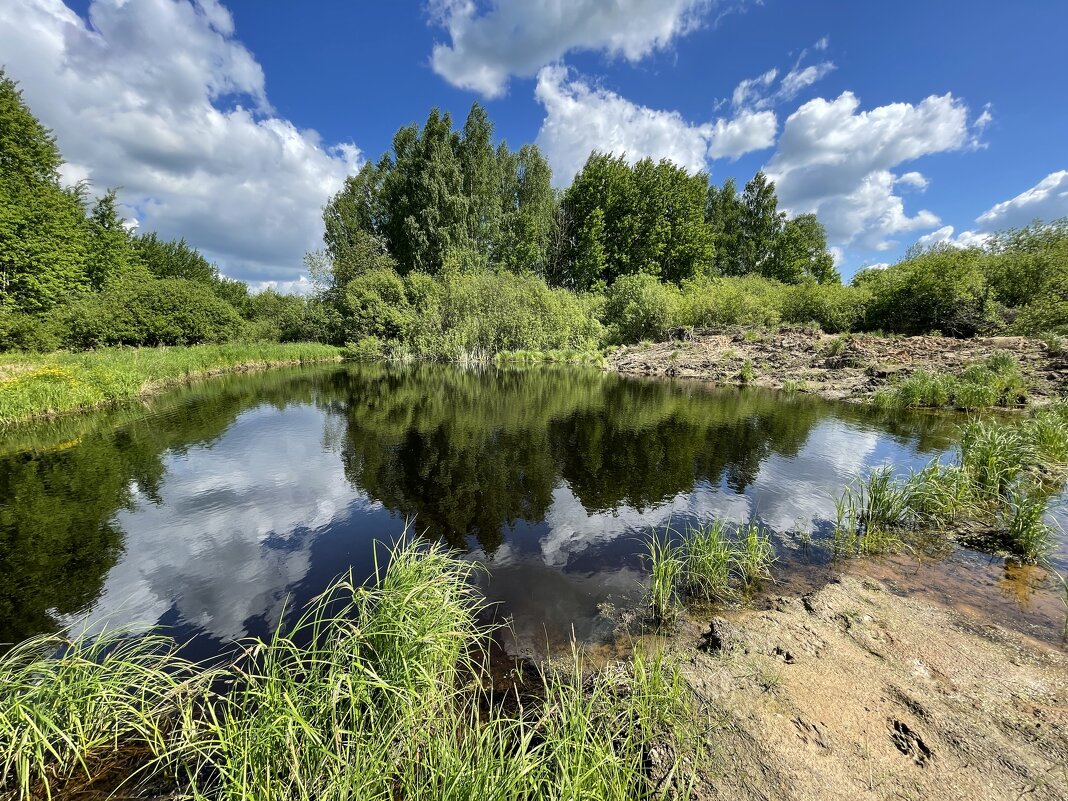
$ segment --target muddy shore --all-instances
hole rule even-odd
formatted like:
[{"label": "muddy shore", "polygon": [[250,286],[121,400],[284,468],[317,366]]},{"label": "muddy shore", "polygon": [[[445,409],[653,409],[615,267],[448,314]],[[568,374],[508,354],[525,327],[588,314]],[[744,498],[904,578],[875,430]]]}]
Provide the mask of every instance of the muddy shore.
[{"label": "muddy shore", "polygon": [[[771,331],[705,332],[675,332],[675,338],[664,342],[621,347],[608,356],[608,368],[620,373],[695,378],[731,385],[744,384],[775,389],[792,388],[834,400],[868,401],[877,391],[921,368],[936,372],[959,373],[966,365],[983,359],[1000,350],[1014,353],[1037,401],[1063,394],[1068,386],[1068,355],[1051,352],[1044,342],[1022,337],[994,337],[963,340],[937,336],[887,337],[868,334],[833,335],[802,328],[783,328]],[[743,379],[746,364],[751,365],[751,378]]]},{"label": "muddy shore", "polygon": [[697,799],[1068,799],[1068,653],[1063,649],[922,597],[894,595],[882,582],[848,574],[809,594],[771,599],[768,609],[735,612],[707,623],[689,622],[674,640],[706,730],[707,755],[695,771]]}]

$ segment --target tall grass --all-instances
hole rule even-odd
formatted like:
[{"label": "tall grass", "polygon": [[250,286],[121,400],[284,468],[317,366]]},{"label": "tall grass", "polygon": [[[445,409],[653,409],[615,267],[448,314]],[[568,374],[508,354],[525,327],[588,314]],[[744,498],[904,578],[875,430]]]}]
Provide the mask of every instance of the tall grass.
[{"label": "tall grass", "polygon": [[340,350],[331,346],[311,343],[295,344],[252,343],[246,344],[150,348],[116,348],[77,353],[58,352],[46,355],[8,354],[0,357],[0,427],[35,418],[87,409],[131,399],[165,387],[220,372],[262,368],[279,365],[336,360],[340,358]]},{"label": "tall grass", "polygon": [[889,467],[878,469],[848,488],[836,503],[835,549],[840,553],[890,551],[900,544],[899,534],[907,529],[926,528],[957,534],[973,544],[1007,552],[1032,563],[1041,560],[1052,546],[1054,532],[1045,517],[1050,499],[1064,489],[1065,462],[1068,457],[1068,406],[1061,400],[1019,422],[1009,423],[975,419],[964,425],[953,463],[934,462],[906,479],[894,477]]},{"label": "tall grass", "polygon": [[1005,351],[997,351],[982,362],[970,364],[958,375],[946,373],[934,373],[922,368],[915,371],[894,386],[877,392],[874,399],[875,404],[884,408],[952,407],[964,410],[977,410],[1000,406],[1017,406],[1027,401],[1028,387],[1015,356]]},{"label": "tall grass", "polygon": [[[228,669],[215,671],[181,661],[171,640],[157,636],[135,638],[113,635],[73,643],[37,640],[0,657],[0,758],[4,759],[0,796],[19,800],[113,789],[106,783],[132,776],[121,794],[133,794],[133,780],[144,782],[151,794],[203,799],[282,799],[295,801],[429,799],[631,799],[685,797],[687,786],[678,766],[696,744],[692,703],[677,666],[667,654],[636,649],[632,658],[590,674],[579,651],[560,666],[552,664],[507,706],[484,686],[487,628],[477,622],[484,606],[469,579],[474,566],[439,547],[409,543],[394,549],[367,586],[342,578],[271,638],[246,641],[241,657]],[[652,770],[647,756],[654,744],[669,756],[659,772]]]},{"label": "tall grass", "polygon": [[60,795],[72,796],[92,790],[106,792],[138,772],[130,766],[151,765],[167,756],[184,722],[190,699],[204,692],[213,675],[177,657],[175,641],[163,636],[139,634],[124,630],[70,639],[51,636],[36,637],[19,644],[0,658],[0,795],[21,798],[50,798]]},{"label": "tall grass", "polygon": [[750,590],[759,582],[771,577],[771,568],[777,557],[769,535],[762,526],[755,522],[739,526],[732,532],[723,521],[718,519],[701,526],[690,526],[681,534],[670,529],[652,535],[647,543],[650,566],[650,604],[654,617],[661,622],[673,622],[683,598],[695,601],[729,601]]}]

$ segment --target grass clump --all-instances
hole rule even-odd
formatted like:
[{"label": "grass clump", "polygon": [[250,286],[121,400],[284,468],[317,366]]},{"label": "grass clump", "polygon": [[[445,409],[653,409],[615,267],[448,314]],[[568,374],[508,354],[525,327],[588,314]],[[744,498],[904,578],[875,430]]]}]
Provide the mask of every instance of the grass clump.
[{"label": "grass clump", "polygon": [[[470,581],[474,565],[438,547],[411,542],[393,549],[367,585],[357,585],[349,576],[334,583],[291,625],[280,627],[272,638],[248,640],[232,667],[215,669],[182,661],[169,637],[112,635],[73,641],[35,640],[0,657],[0,797],[20,800],[90,793],[140,796],[203,799],[459,799],[637,799],[686,796],[679,765],[696,742],[691,697],[675,662],[666,654],[636,650],[631,658],[590,674],[578,650],[562,667],[552,663],[507,706],[484,683],[489,629],[478,621],[484,605]],[[654,773],[645,757],[655,742],[672,756]]]},{"label": "grass clump", "polygon": [[170,638],[121,630],[70,638],[39,636],[21,643],[0,658],[0,796],[15,798],[51,798],[113,788],[132,774],[131,765],[154,765],[165,759],[181,736],[190,698],[205,691],[212,673],[199,671],[176,655],[176,644]]},{"label": "grass clump", "polygon": [[1052,547],[1053,529],[1045,518],[1050,499],[1063,490],[1068,456],[1068,406],[1061,400],[1015,424],[977,419],[965,425],[952,463],[934,462],[906,479],[894,477],[889,468],[879,468],[851,487],[837,501],[835,544],[838,552],[877,552],[897,548],[903,531],[920,528],[945,532],[984,549],[1007,551],[1012,556],[1030,562],[1040,561]]},{"label": "grass clump", "polygon": [[951,407],[966,410],[977,410],[1000,406],[1016,406],[1026,402],[1028,392],[1026,383],[1015,356],[1005,351],[998,351],[982,362],[969,365],[958,375],[932,373],[922,368],[915,371],[893,387],[878,392],[875,397],[875,404],[884,408],[932,408]]},{"label": "grass clump", "polygon": [[670,623],[676,618],[682,600],[723,602],[733,600],[744,594],[759,582],[771,577],[771,567],[777,558],[770,537],[762,526],[754,521],[738,527],[732,532],[723,521],[718,519],[701,526],[691,526],[680,534],[669,529],[653,535],[647,544],[650,561],[650,604],[655,618],[661,623]]}]

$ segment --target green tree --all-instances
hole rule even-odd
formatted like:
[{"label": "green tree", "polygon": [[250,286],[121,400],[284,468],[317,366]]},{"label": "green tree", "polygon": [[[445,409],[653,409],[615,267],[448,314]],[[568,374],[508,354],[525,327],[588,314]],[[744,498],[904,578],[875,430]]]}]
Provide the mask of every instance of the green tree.
[{"label": "green tree", "polygon": [[22,311],[35,312],[48,310],[88,286],[87,267],[89,233],[82,201],[85,190],[79,186],[67,190],[60,186],[58,172],[62,159],[53,135],[29,112],[15,83],[0,69],[0,304]]},{"label": "green tree", "polygon": [[87,266],[87,274],[91,287],[95,290],[102,290],[111,280],[128,275],[137,263],[137,256],[132,246],[130,234],[116,208],[116,190],[110,188],[93,206],[88,219],[90,233]]},{"label": "green tree", "polygon": [[499,238],[494,247],[494,263],[516,273],[532,272],[548,279],[551,271],[551,238],[556,220],[557,205],[551,184],[551,169],[536,145],[525,145],[513,154],[503,142],[497,152],[501,182],[499,200],[502,212]]},{"label": "green tree", "polygon": [[414,126],[403,128],[394,136],[392,165],[382,181],[382,200],[388,212],[386,220],[386,240],[389,252],[396,259],[399,272],[419,271],[434,275],[440,271],[451,251],[470,251],[468,232],[468,202],[464,192],[463,174],[457,153],[459,138],[452,130],[450,116],[433,109],[421,132]]},{"label": "green tree", "polygon": [[501,164],[492,143],[493,126],[482,106],[476,102],[472,106],[464,126],[457,153],[463,180],[463,191],[467,201],[467,236],[469,247],[479,254],[489,254],[497,247],[500,236],[502,209],[501,197],[502,187]]},{"label": "green tree", "polygon": [[733,179],[727,179],[720,189],[710,183],[707,192],[705,218],[710,227],[715,247],[715,271],[721,276],[742,276],[746,271],[742,261],[741,244],[741,235],[743,206]]},{"label": "green tree", "polygon": [[755,273],[772,278],[775,268],[775,254],[786,216],[778,211],[774,183],[768,180],[763,172],[759,171],[746,185],[742,195],[739,237],[739,261],[744,273]]},{"label": "green tree", "polygon": [[201,255],[199,251],[188,245],[184,239],[167,241],[160,238],[155,231],[133,237],[131,245],[135,255],[155,278],[180,278],[207,284],[212,283],[218,279],[218,268]]},{"label": "green tree", "polygon": [[775,248],[765,276],[784,282],[794,284],[807,280],[812,280],[818,283],[841,283],[841,278],[834,266],[833,259],[826,246],[826,231],[814,214],[804,214],[785,221],[782,230],[775,243]]}]

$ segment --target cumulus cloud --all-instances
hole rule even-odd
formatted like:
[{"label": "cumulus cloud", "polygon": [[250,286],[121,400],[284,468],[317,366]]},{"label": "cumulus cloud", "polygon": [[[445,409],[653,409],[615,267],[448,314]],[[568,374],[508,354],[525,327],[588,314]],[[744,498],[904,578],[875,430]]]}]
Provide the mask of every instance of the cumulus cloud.
[{"label": "cumulus cloud", "polygon": [[492,0],[488,3],[478,3],[473,0],[432,0],[430,7],[431,19],[447,31],[450,42],[435,44],[431,58],[432,69],[454,85],[493,97],[504,94],[510,75],[529,76],[573,50],[599,51],[634,62],[669,46],[674,39],[700,27],[714,0],[573,0],[569,2],[536,3],[525,0]]},{"label": "cumulus cloud", "polygon": [[1009,200],[996,204],[977,218],[977,222],[988,230],[1027,225],[1036,218],[1048,221],[1068,215],[1068,170],[1061,170],[1050,174],[1034,186]]},{"label": "cumulus cloud", "polygon": [[776,118],[773,112],[744,112],[733,119],[695,125],[687,121],[678,112],[652,109],[636,104],[617,94],[573,77],[566,67],[550,66],[539,71],[536,96],[547,112],[536,141],[550,161],[556,182],[565,184],[579,171],[593,150],[623,154],[632,161],[645,157],[667,158],[692,171],[705,169],[708,158],[734,157],[773,145],[776,131]]},{"label": "cumulus cloud", "polygon": [[990,234],[978,231],[968,230],[955,234],[955,227],[951,225],[945,225],[936,230],[922,236],[916,242],[922,247],[927,247],[938,244],[946,244],[962,248],[983,247],[990,238]]},{"label": "cumulus cloud", "polygon": [[136,217],[142,230],[156,230],[164,237],[184,237],[231,276],[255,282],[297,280],[303,252],[317,245],[321,234],[320,207],[359,163],[359,152],[353,145],[326,146],[314,131],[303,130],[273,113],[266,93],[263,70],[250,52],[234,39],[234,20],[218,0],[92,0],[88,23],[59,0],[14,0],[0,4],[0,52],[9,75],[19,81],[29,107],[55,132],[68,163],[62,173],[67,180],[89,179],[96,191],[120,186],[120,200]]},{"label": "cumulus cloud", "polygon": [[975,145],[974,128],[969,125],[967,105],[952,95],[930,96],[917,104],[895,103],[861,112],[859,99],[848,90],[833,100],[818,98],[803,104],[785,122],[776,152],[765,169],[776,183],[781,203],[793,213],[816,212],[827,229],[830,243],[885,251],[894,246],[894,234],[933,228],[941,222],[933,212],[924,209],[909,215],[894,187],[901,184],[918,189],[927,184],[923,174],[913,171],[896,176],[892,169],[927,155],[966,148]]}]

